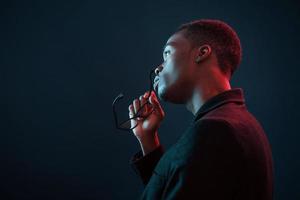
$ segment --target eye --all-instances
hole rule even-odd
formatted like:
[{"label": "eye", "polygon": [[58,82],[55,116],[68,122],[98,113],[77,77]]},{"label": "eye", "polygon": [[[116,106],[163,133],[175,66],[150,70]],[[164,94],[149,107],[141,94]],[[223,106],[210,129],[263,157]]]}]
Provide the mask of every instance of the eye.
[{"label": "eye", "polygon": [[170,54],[171,53],[170,50],[168,50],[164,52],[165,57],[166,56]]}]

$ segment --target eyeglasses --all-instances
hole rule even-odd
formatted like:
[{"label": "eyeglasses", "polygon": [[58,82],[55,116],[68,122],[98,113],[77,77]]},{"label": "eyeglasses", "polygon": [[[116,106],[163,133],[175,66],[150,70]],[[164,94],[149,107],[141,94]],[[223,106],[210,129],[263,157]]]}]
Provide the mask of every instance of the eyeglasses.
[{"label": "eyeglasses", "polygon": [[[132,126],[131,121],[131,120],[139,118],[145,119],[149,117],[152,113],[155,110],[149,101],[150,95],[152,94],[152,90],[154,93],[153,87],[152,74],[155,73],[156,68],[155,68],[150,71],[149,79],[150,77],[150,89],[147,97],[146,98],[146,103],[143,104],[134,115],[134,116],[120,123],[119,122],[116,110],[116,105],[124,96],[121,92],[114,100],[112,106],[113,110],[113,114],[116,126],[116,128],[122,130],[126,131],[130,131],[135,128],[138,124],[138,123]],[[142,115],[143,110],[146,105],[149,105],[150,109],[149,114],[148,114],[145,116]]]}]

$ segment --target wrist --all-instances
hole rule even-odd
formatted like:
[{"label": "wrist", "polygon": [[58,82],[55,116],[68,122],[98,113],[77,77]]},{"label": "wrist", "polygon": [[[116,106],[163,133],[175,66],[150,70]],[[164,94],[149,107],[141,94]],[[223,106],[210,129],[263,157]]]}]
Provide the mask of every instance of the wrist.
[{"label": "wrist", "polygon": [[139,140],[138,138],[143,154],[144,155],[145,155],[156,149],[156,148],[160,146],[160,143],[157,131],[155,134],[148,137],[139,138]]}]

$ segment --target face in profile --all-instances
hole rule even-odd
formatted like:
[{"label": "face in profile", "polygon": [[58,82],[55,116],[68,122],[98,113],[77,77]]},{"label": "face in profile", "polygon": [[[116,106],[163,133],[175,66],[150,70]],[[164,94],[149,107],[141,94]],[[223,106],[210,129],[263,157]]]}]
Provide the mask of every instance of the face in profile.
[{"label": "face in profile", "polygon": [[182,32],[178,32],[171,36],[168,40],[163,50],[163,61],[162,68],[158,75],[159,81],[156,90],[158,96],[161,100],[166,101],[177,104],[184,104],[188,99],[191,96],[194,84],[193,70],[194,60],[191,53],[193,51],[189,42],[184,36]]}]

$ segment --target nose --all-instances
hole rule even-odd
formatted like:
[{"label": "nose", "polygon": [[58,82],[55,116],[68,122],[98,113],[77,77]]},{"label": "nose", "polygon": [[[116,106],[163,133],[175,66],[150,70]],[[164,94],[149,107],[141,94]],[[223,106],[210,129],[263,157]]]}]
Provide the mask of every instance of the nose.
[{"label": "nose", "polygon": [[163,67],[162,63],[161,65],[160,65],[155,69],[155,73],[158,77],[158,74],[162,71]]}]

